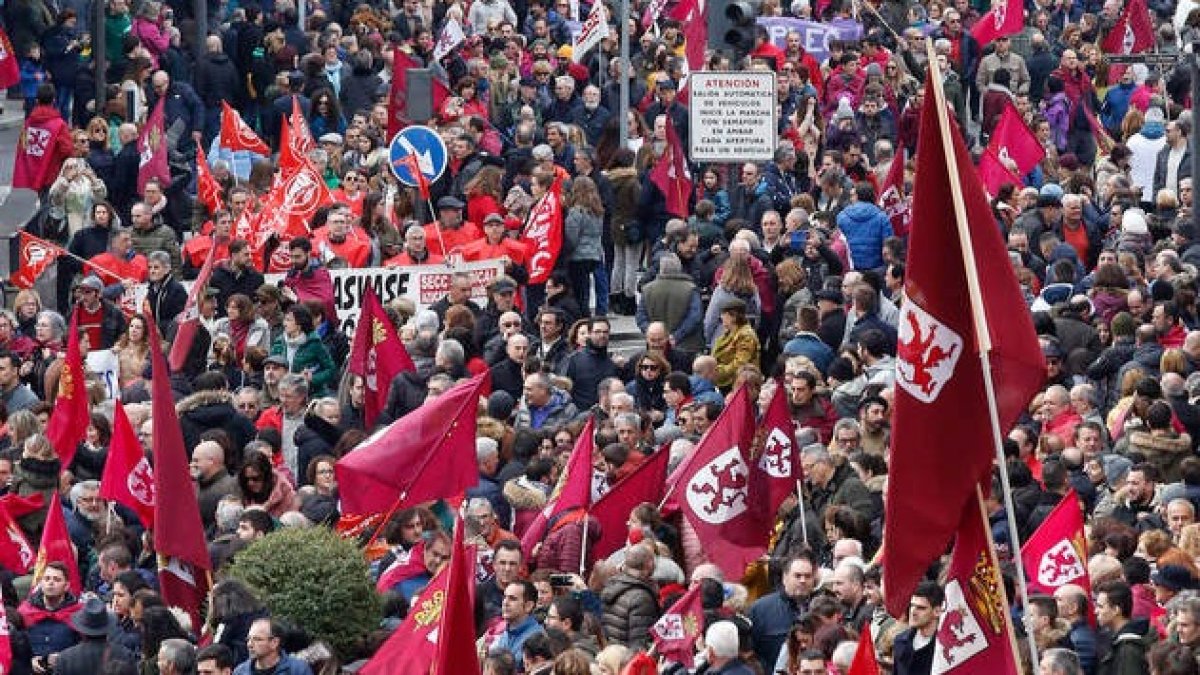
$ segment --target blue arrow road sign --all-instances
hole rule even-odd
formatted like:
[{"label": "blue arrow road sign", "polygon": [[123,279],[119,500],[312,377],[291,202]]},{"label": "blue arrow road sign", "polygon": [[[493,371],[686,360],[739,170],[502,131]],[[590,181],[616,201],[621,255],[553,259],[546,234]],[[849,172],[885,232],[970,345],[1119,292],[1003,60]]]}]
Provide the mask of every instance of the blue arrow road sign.
[{"label": "blue arrow road sign", "polygon": [[398,132],[391,141],[389,149],[389,163],[394,174],[400,182],[411,187],[419,187],[416,178],[402,162],[407,155],[415,155],[422,173],[431,184],[442,176],[448,162],[448,150],[443,140],[434,130],[427,126],[411,125]]}]

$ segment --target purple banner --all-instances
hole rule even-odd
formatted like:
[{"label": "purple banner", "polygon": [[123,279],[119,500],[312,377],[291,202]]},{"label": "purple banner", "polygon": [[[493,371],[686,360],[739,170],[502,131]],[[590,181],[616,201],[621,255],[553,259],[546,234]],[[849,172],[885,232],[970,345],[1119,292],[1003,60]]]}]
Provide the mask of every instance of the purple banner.
[{"label": "purple banner", "polygon": [[800,33],[805,50],[820,62],[827,58],[829,51],[828,45],[831,40],[858,40],[862,33],[862,25],[852,20],[839,20],[823,23],[787,17],[761,17],[757,19],[758,24],[767,28],[772,43],[781,48],[786,48],[786,36],[791,30]]}]

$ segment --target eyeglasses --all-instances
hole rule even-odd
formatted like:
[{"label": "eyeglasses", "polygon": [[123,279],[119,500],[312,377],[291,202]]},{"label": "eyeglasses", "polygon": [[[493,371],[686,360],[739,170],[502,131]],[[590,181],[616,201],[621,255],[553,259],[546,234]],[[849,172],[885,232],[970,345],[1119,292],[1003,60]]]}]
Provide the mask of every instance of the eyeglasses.
[{"label": "eyeglasses", "polygon": [[639,370],[644,371],[658,371],[660,367],[655,364],[642,364],[639,366]]}]

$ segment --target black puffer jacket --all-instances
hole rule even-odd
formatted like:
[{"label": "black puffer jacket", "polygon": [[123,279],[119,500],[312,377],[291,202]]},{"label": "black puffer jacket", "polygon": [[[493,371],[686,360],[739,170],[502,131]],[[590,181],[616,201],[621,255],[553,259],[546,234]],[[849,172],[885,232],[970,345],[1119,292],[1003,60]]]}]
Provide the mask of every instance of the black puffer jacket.
[{"label": "black puffer jacket", "polygon": [[647,647],[649,643],[649,632],[661,614],[656,588],[652,582],[640,579],[623,572],[612,578],[605,586],[600,593],[603,606],[603,626],[608,640],[622,644],[634,651]]},{"label": "black puffer jacket", "polygon": [[365,67],[361,64],[356,64],[352,72],[341,80],[340,93],[340,101],[345,118],[349,118],[358,112],[369,112],[383,89],[383,80],[369,67]]},{"label": "black puffer jacket", "polygon": [[226,431],[238,452],[248,443],[255,438],[257,432],[252,422],[235,410],[232,401],[232,396],[229,392],[208,390],[194,393],[185,397],[177,403],[176,408],[183,433],[185,445],[190,459],[191,452],[199,442],[202,434],[211,429],[220,429]]},{"label": "black puffer jacket", "polygon": [[238,70],[231,59],[224,53],[207,53],[197,63],[194,75],[195,91],[207,108],[218,108],[224,100],[231,103],[236,102],[241,84]]},{"label": "black puffer jacket", "polygon": [[296,478],[302,486],[310,484],[307,475],[308,466],[313,459],[322,454],[332,454],[332,450],[342,435],[342,430],[315,414],[307,414],[302,425],[295,431],[294,439],[297,447],[298,465],[299,474]]}]

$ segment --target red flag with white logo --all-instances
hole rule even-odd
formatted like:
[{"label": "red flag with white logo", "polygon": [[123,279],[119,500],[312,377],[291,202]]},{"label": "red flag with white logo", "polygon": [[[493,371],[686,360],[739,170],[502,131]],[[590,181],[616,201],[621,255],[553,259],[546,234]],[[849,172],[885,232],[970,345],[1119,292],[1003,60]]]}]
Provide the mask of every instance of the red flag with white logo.
[{"label": "red flag with white logo", "polygon": [[591,503],[592,457],[594,450],[594,416],[589,416],[575,443],[572,453],[547,502],[526,530],[522,538],[522,549],[527,557],[531,556],[534,548],[546,534],[550,521],[559,515],[575,509],[588,507]]},{"label": "red flag with white logo", "polygon": [[132,427],[121,402],[115,402],[112,436],[109,451],[101,479],[100,496],[124,505],[136,513],[146,528],[153,529],[154,519],[155,488],[153,470],[146,458],[143,448]]},{"label": "red flag with white logo", "polygon": [[0,566],[21,575],[28,573],[36,563],[37,553],[16,521],[17,517],[42,507],[44,502],[41,493],[35,493],[32,499],[21,498],[13,494],[0,497],[0,527],[3,531],[0,535]]},{"label": "red flag with white logo", "polygon": [[1001,37],[1012,35],[1022,31],[1024,26],[1024,8],[1022,0],[997,0],[991,4],[991,9],[972,26],[970,32],[982,47]]},{"label": "red flag with white logo", "polygon": [[1025,123],[1014,105],[1008,102],[993,132],[988,145],[985,149],[979,165],[979,175],[990,194],[995,195],[1003,183],[1008,182],[1020,186],[1022,182],[1021,177],[1032,171],[1045,156],[1045,150],[1035,135]]},{"label": "red flag with white logo", "polygon": [[4,29],[0,27],[0,89],[6,89],[15,85],[20,82],[20,71],[19,56],[15,51],[9,38]]},{"label": "red flag with white logo", "polygon": [[552,272],[562,247],[563,231],[563,216],[561,190],[561,179],[556,179],[551,188],[534,206],[528,216],[522,232],[522,237],[529,251],[528,264],[529,284],[544,284]]},{"label": "red flag with white logo", "polygon": [[197,154],[196,158],[197,174],[197,197],[203,203],[210,214],[225,207],[221,195],[222,191],[220,185],[212,174],[206,155],[200,143],[197,143]]},{"label": "red flag with white logo", "polygon": [[292,111],[289,117],[281,121],[280,167],[289,166],[296,166],[316,145],[304,116],[297,97],[293,95],[292,100]]},{"label": "red flag with white logo", "polygon": [[222,101],[222,106],[220,130],[220,146],[233,151],[243,150],[268,157],[271,153],[269,147],[242,118],[240,114],[225,101]]},{"label": "red flag with white logo", "polygon": [[38,278],[43,274],[50,264],[55,262],[65,251],[59,246],[41,239],[21,229],[19,243],[19,263],[16,270],[11,274],[9,280],[11,284],[20,289],[28,289],[33,287]]},{"label": "red flag with white logo", "polygon": [[726,407],[696,448],[676,487],[678,503],[700,539],[708,543],[706,553],[710,561],[719,566],[729,578],[740,578],[747,564],[760,556],[767,544],[772,521],[763,517],[752,504],[750,464],[748,460],[755,433],[755,422],[745,387],[739,387],[728,400]]},{"label": "red flag with white logo", "polygon": [[70,467],[78,446],[86,437],[86,431],[91,422],[85,374],[79,341],[81,331],[78,326],[79,309],[77,305],[71,315],[66,355],[60,375],[52,413],[46,429],[46,436],[60,457],[63,469]]},{"label": "red flag with white logo", "polygon": [[1014,650],[1000,572],[995,565],[978,499],[973,497],[958,514],[961,521],[956,539],[945,587],[945,600],[938,624],[932,674],[947,673],[970,675],[977,673],[1019,673],[1014,659]]},{"label": "red flag with white logo", "polygon": [[420,162],[416,154],[409,152],[396,161],[396,166],[405,168],[416,183],[421,199],[428,201],[431,197],[430,184],[428,177],[421,171]]},{"label": "red flag with white logo", "polygon": [[157,178],[165,188],[170,185],[171,179],[168,157],[167,137],[165,131],[164,105],[166,98],[160,97],[139,134],[136,147],[139,153],[139,166],[137,180],[137,192],[143,194],[146,182],[153,178]]},{"label": "red flag with white logo", "polygon": [[665,612],[652,627],[650,631],[657,653],[688,668],[694,667],[695,646],[704,629],[704,617],[701,592],[702,584],[696,583]]},{"label": "red flag with white logo", "polygon": [[752,475],[754,479],[754,504],[761,509],[760,517],[773,519],[779,507],[787,497],[795,493],[797,481],[802,480],[799,458],[795,438],[795,424],[791,416],[786,387],[777,380],[775,389],[766,411],[758,426],[753,450]]},{"label": "red flag with white logo", "polygon": [[1106,54],[1135,54],[1155,48],[1154,24],[1146,0],[1130,0],[1126,5],[1121,15],[1100,44]]},{"label": "red flag with white logo", "polygon": [[888,216],[895,234],[902,237],[907,236],[911,225],[911,196],[905,188],[905,154],[903,146],[898,147],[881,188],[878,201],[878,205]]},{"label": "red flag with white logo", "polygon": [[363,377],[365,382],[364,419],[366,429],[372,429],[379,413],[385,408],[390,385],[395,376],[402,372],[416,371],[415,365],[391,322],[383,310],[372,286],[364,288],[360,319],[355,329],[353,345],[349,359],[348,371]]},{"label": "red flag with white logo", "polygon": [[[37,554],[33,579],[40,579],[47,564],[51,562],[61,563],[67,567],[70,590],[77,598],[83,590],[82,578],[78,566],[78,559],[76,550],[68,532],[59,490],[52,490],[41,539]],[[31,595],[37,588],[37,583],[31,587]]]},{"label": "red flag with white logo", "polygon": [[666,149],[650,172],[650,179],[664,194],[667,211],[681,218],[687,218],[689,214],[689,201],[692,191],[692,182],[685,151],[669,116],[666,121]]},{"label": "red flag with white logo", "polygon": [[[258,213],[253,230],[255,234],[250,243],[256,266],[268,272],[285,272],[290,266],[286,242],[296,237],[310,235],[309,223],[319,207],[333,203],[332,196],[322,177],[305,154],[295,155],[297,148],[291,143],[289,152],[281,152],[277,180],[263,201],[263,209]],[[278,238],[279,244],[269,260],[265,260],[266,248],[272,234]],[[294,133],[289,138],[297,138]]]},{"label": "red flag with white logo", "polygon": [[[1006,434],[1043,382],[1045,365],[1030,315],[1008,259],[1006,248],[992,219],[967,216],[989,212],[988,202],[959,134],[946,132],[953,154],[949,157],[943,145],[943,128],[952,129],[940,94],[926,81],[927,102],[922,111],[905,295],[899,318],[895,397],[883,562],[887,609],[895,616],[904,616],[913,590],[932,561],[940,556],[959,525],[960,516],[975,496],[976,486],[989,479],[995,453],[984,377],[993,381],[1000,431]],[[952,190],[961,190],[966,231],[963,236],[972,243],[974,269],[983,306],[973,306]],[[991,373],[982,372],[980,349],[989,337]],[[976,312],[989,334],[976,335]]]},{"label": "red flag with white logo", "polygon": [[1030,592],[1051,594],[1059,587],[1070,584],[1081,587],[1091,598],[1091,586],[1087,568],[1087,554],[1083,514],[1078,496],[1072,488],[1022,547],[1021,556],[1024,567],[1029,576],[1028,585]]},{"label": "red flag with white logo", "polygon": [[656,504],[661,500],[666,488],[665,484],[670,454],[668,447],[660,447],[628,475],[612,486],[594,502],[588,513],[589,517],[596,519],[600,525],[600,536],[589,548],[589,557],[594,560],[606,558],[625,545],[628,532],[627,524],[631,511],[642,503]]}]

